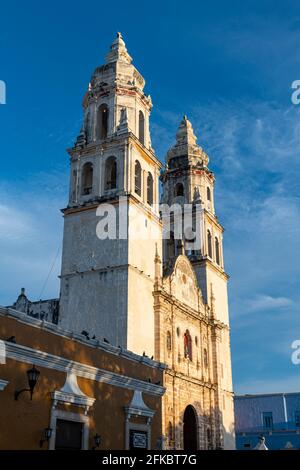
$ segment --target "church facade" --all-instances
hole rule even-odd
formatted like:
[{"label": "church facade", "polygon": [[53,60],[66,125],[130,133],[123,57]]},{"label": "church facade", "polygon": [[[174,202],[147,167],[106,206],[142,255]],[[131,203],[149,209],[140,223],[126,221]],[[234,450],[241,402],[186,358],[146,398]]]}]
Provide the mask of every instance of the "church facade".
[{"label": "church facade", "polygon": [[[234,449],[234,420],[227,289],[228,277],[224,269],[222,241],[223,231],[215,212],[214,197],[214,175],[208,167],[209,157],[198,144],[191,124],[185,115],[178,128],[175,144],[168,152],[165,166],[160,162],[151,145],[149,121],[152,104],[151,97],[144,93],[145,80],[133,65],[122,36],[118,33],[102,66],[96,68],[83,101],[84,118],[80,133],[73,148],[68,150],[70,157],[70,181],[69,202],[64,211],[64,227],[60,298],[55,300],[55,322],[59,328],[108,342],[112,345],[167,365],[163,371],[163,385],[166,390],[162,399],[161,427],[163,446],[168,449]],[[37,303],[30,303],[23,292],[13,308],[38,317]],[[182,228],[183,218],[176,215],[189,214],[190,226]],[[161,206],[172,208],[167,223]],[[47,301],[47,318],[51,320],[51,301]],[[160,180],[162,187],[161,202],[159,197]]]}]

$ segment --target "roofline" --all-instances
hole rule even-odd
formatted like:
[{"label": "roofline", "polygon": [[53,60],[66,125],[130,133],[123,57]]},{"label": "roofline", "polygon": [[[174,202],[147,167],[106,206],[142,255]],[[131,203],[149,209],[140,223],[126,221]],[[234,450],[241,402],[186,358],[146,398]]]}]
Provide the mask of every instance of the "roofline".
[{"label": "roofline", "polygon": [[93,340],[94,339],[87,340],[84,335],[83,335],[63,329],[55,324],[29,316],[25,313],[6,307],[0,306],[0,317],[3,316],[11,318],[30,326],[44,330],[52,334],[66,338],[83,344],[89,347],[102,350],[106,352],[131,361],[141,363],[147,366],[158,369],[165,370],[167,366],[163,363],[153,360],[148,357],[139,355],[124,348],[120,348],[111,344],[108,344],[103,341],[97,339]]},{"label": "roofline", "polygon": [[238,399],[255,398],[263,397],[278,396],[279,396],[300,395],[300,391],[298,392],[279,392],[271,393],[253,394],[245,394],[237,395],[239,394],[234,394],[234,399]]}]

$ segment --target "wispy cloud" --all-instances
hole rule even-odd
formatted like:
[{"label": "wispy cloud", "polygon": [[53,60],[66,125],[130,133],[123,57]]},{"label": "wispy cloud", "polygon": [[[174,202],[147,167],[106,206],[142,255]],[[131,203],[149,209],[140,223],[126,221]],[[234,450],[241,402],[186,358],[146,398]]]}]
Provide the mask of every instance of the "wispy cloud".
[{"label": "wispy cloud", "polygon": [[[0,182],[0,256],[1,262],[0,281],[0,303],[5,305],[10,304],[15,300],[21,287],[26,287],[30,299],[38,299],[58,249],[62,243],[62,216],[58,210],[66,204],[66,182],[68,178],[67,172],[62,170],[49,173],[29,174],[27,179],[9,184]],[[57,276],[60,269],[60,259],[58,258],[44,293],[44,297],[57,297],[59,293],[59,284]]]},{"label": "wispy cloud", "polygon": [[293,305],[293,300],[285,297],[273,297],[269,295],[259,295],[254,298],[250,299],[245,302],[249,312],[269,310],[271,309],[274,311],[283,307],[287,307]]},{"label": "wispy cloud", "polygon": [[3,244],[4,240],[10,241],[23,240],[27,237],[33,235],[32,215],[27,213],[25,214],[21,209],[9,207],[9,206],[2,203],[0,205],[0,239]]},{"label": "wispy cloud", "polygon": [[[292,106],[281,107],[270,102],[221,101],[195,105],[187,113],[194,127],[199,143],[210,155],[210,166],[216,173],[215,202],[218,216],[226,229],[224,240],[225,265],[231,276],[229,284],[230,307],[232,334],[232,350],[235,382],[237,389],[244,380],[241,386],[245,393],[263,390],[262,384],[270,391],[279,391],[280,384],[276,377],[279,369],[281,377],[286,377],[288,388],[290,379],[290,344],[300,326],[299,264],[300,250],[300,186],[299,182],[300,160],[300,109]],[[158,126],[165,127],[165,142],[159,145],[165,153],[167,149],[161,147],[173,144],[180,117],[175,114],[161,113]],[[260,376],[268,376],[267,383],[257,381]],[[279,368],[275,368],[273,362],[274,354]],[[243,379],[247,369],[247,382]],[[281,384],[284,390],[284,378]]]}]

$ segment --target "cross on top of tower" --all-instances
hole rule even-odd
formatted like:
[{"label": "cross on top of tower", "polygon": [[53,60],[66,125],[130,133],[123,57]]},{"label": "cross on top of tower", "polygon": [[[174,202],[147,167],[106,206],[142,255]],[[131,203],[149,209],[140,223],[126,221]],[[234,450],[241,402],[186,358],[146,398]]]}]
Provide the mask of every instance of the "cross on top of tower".
[{"label": "cross on top of tower", "polygon": [[176,145],[185,145],[183,144],[192,145],[196,145],[197,138],[196,137],[194,133],[193,128],[191,123],[188,119],[186,115],[184,115],[182,120],[179,126],[176,136]]},{"label": "cross on top of tower", "polygon": [[106,63],[110,63],[118,61],[124,62],[130,65],[132,61],[132,57],[128,54],[126,46],[122,36],[120,32],[118,32],[116,37],[112,43],[110,47],[110,50],[106,57]]},{"label": "cross on top of tower", "polygon": [[167,158],[168,162],[175,157],[181,157],[186,156],[187,160],[190,160],[202,165],[205,167],[208,165],[209,160],[208,156],[204,151],[197,143],[197,137],[195,136],[193,128],[191,123],[188,119],[186,115],[184,115],[176,134],[176,142],[174,146],[168,151]]}]

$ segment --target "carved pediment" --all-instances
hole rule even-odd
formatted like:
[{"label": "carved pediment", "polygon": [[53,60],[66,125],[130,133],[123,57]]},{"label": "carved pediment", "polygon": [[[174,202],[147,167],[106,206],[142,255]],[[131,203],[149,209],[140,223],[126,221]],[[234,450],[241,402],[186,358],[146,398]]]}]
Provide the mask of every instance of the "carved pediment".
[{"label": "carved pediment", "polygon": [[171,294],[177,299],[183,303],[196,310],[198,310],[199,306],[199,301],[201,301],[201,292],[198,286],[196,275],[194,270],[190,262],[186,256],[180,255],[177,259],[175,263],[173,271],[171,275]]}]

